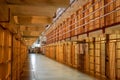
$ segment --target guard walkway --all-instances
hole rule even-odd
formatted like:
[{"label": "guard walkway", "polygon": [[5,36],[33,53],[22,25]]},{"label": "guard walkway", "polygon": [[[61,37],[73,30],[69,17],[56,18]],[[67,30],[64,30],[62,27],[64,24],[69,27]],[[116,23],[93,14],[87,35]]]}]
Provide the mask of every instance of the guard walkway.
[{"label": "guard walkway", "polygon": [[91,77],[76,70],[64,65],[59,63],[44,56],[39,54],[29,54],[29,56],[24,65],[23,72],[21,76],[21,80],[97,80]]}]

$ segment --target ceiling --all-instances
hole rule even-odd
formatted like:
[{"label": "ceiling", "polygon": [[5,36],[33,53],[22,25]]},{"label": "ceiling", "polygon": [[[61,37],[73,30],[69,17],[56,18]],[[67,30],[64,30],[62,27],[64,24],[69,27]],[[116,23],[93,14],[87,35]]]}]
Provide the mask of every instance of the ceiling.
[{"label": "ceiling", "polygon": [[52,23],[53,16],[55,15],[56,10],[60,7],[64,8],[68,6],[69,4],[69,0],[0,0],[0,15],[2,15],[0,19],[0,21],[5,21],[9,19],[9,10],[8,10],[10,7],[10,23],[19,26],[19,31],[22,37],[22,38],[28,46],[33,44],[33,43],[45,29],[48,24]]}]

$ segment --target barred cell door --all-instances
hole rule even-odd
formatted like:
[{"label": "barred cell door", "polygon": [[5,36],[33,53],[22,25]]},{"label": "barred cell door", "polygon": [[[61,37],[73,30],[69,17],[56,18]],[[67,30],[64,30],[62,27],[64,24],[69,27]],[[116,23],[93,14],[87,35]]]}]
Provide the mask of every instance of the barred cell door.
[{"label": "barred cell door", "polygon": [[105,68],[105,48],[106,50],[105,43],[106,43],[104,38],[102,39],[101,37],[100,48],[100,53],[101,51],[100,57],[101,55],[100,60],[100,65],[101,63],[100,68],[101,78],[105,78],[105,71],[106,73]]},{"label": "barred cell door", "polygon": [[106,66],[105,64],[106,68],[106,72],[105,77],[106,75],[107,79],[112,80],[120,80],[120,35],[110,35],[109,40],[106,44]]},{"label": "barred cell door", "polygon": [[107,74],[107,78],[111,80],[115,80],[115,74],[116,76],[115,71],[115,59],[116,49],[115,51],[116,47],[116,43],[114,42],[110,42],[109,45],[109,50],[108,54],[109,54],[108,58],[109,64],[107,65],[109,65],[108,69],[110,70],[106,72],[110,72],[108,73]]},{"label": "barred cell door", "polygon": [[5,68],[6,70],[5,65],[1,65],[1,64],[5,63],[6,64],[4,60],[4,54],[7,54],[5,53],[4,52],[4,46],[5,48],[4,41],[4,30],[0,28],[0,76],[0,80],[3,80],[5,77],[6,75]]},{"label": "barred cell door", "polygon": [[116,60],[116,80],[120,80],[120,37],[118,40],[117,38],[116,47],[116,56],[115,54]]},{"label": "barred cell door", "polygon": [[72,67],[75,67],[75,44],[73,42],[72,47],[71,55],[72,57]]},{"label": "barred cell door", "polygon": [[96,77],[100,77],[101,73],[100,68],[101,68],[100,64],[101,66],[101,42],[100,38],[96,38],[95,43],[95,55],[94,53],[95,61],[95,66],[94,71],[95,69],[95,75]]},{"label": "barred cell door", "polygon": [[69,56],[70,64],[69,64],[72,68],[72,43],[70,43],[69,48]]},{"label": "barred cell door", "polygon": [[67,48],[68,61],[68,65],[71,66],[72,66],[72,52],[71,54],[72,48],[71,43],[68,43]]},{"label": "barred cell door", "polygon": [[89,55],[89,71],[90,75],[94,76],[95,72],[95,39],[93,38],[89,40],[89,47],[88,51]]},{"label": "barred cell door", "polygon": [[94,53],[95,64],[94,68],[95,76],[101,78],[105,78],[105,38],[96,38],[95,41],[95,55]]},{"label": "barred cell door", "polygon": [[84,64],[85,66],[85,44],[83,43],[79,43],[79,47],[78,60],[78,70],[83,71],[84,73],[85,68]]},{"label": "barred cell door", "polygon": [[[105,38],[91,38],[90,40],[89,38],[88,47],[88,54],[89,58],[88,56],[89,62],[89,71],[90,75],[101,78],[105,78],[105,53],[106,45],[105,47],[106,42],[105,44]],[[87,59],[86,60],[87,62]]]},{"label": "barred cell door", "polygon": [[63,44],[63,56],[64,64],[65,64],[67,60],[66,59],[66,46],[67,45]]},{"label": "barred cell door", "polygon": [[65,44],[65,51],[64,49],[65,55],[65,64],[68,64],[68,49],[67,51],[68,47],[68,44]]},{"label": "barred cell door", "polygon": [[63,64],[64,63],[64,59],[63,48],[63,44],[61,44],[60,47],[61,50],[60,55],[60,60]]},{"label": "barred cell door", "polygon": [[54,58],[56,61],[56,46],[54,46]]},{"label": "barred cell door", "polygon": [[106,50],[105,59],[105,71],[106,69],[105,73],[105,77],[108,78],[109,78],[110,71],[109,70],[109,65],[110,67],[109,62],[110,62],[109,59],[109,54],[108,49],[109,51],[108,47],[109,45],[107,41],[105,45],[106,48],[105,52]]}]

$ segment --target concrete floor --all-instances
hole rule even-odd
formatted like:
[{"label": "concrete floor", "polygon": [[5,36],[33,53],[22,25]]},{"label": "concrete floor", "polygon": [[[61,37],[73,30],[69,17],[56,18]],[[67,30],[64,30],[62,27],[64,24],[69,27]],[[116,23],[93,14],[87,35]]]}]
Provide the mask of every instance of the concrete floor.
[{"label": "concrete floor", "polygon": [[62,64],[48,58],[42,55],[36,54],[30,54],[28,59],[25,63],[23,70],[23,72],[21,76],[21,80],[97,80],[91,77],[76,70]]}]

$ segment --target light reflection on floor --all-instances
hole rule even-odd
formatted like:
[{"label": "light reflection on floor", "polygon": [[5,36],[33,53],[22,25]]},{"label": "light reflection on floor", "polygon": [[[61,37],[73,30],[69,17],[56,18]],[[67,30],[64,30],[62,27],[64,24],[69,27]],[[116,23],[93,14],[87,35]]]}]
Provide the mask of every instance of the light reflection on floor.
[{"label": "light reflection on floor", "polygon": [[31,54],[30,58],[32,70],[35,71],[36,61],[36,55],[32,54]]}]

